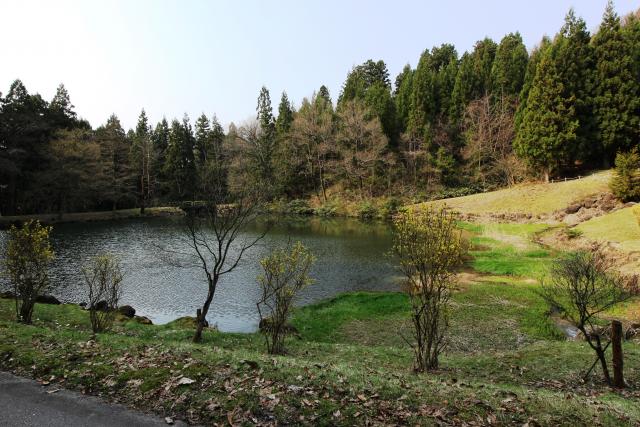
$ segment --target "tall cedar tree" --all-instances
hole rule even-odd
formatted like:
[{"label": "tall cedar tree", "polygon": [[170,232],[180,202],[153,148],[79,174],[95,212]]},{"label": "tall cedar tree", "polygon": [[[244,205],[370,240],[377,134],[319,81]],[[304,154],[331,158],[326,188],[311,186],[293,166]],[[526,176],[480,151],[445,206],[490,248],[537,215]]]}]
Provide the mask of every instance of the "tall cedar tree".
[{"label": "tall cedar tree", "polygon": [[517,97],[522,88],[526,71],[528,59],[528,53],[526,48],[519,33],[510,33],[502,39],[497,49],[491,72],[491,86],[495,97]]},{"label": "tall cedar tree", "polygon": [[565,166],[574,150],[577,137],[576,133],[579,126],[575,111],[575,97],[566,98],[564,92],[564,86],[560,80],[560,73],[551,52],[547,51],[539,63],[533,83],[527,99],[527,105],[517,137],[514,144],[517,153],[533,167],[540,171],[547,182],[550,174],[557,171],[561,166]]},{"label": "tall cedar tree", "polygon": [[280,103],[278,109],[278,116],[276,120],[276,131],[279,139],[282,140],[289,132],[293,121],[294,115],[293,108],[285,91],[282,94]]},{"label": "tall cedar tree", "polygon": [[603,144],[607,165],[611,164],[618,151],[627,151],[637,144],[640,133],[640,117],[638,113],[640,106],[640,96],[638,78],[634,73],[633,48],[629,42],[624,36],[621,26],[620,19],[614,10],[613,3],[609,0],[600,27],[592,40],[595,59],[594,111],[597,122],[599,137]]},{"label": "tall cedar tree", "polygon": [[551,49],[560,74],[559,78],[563,85],[566,99],[574,99],[576,117],[579,123],[575,151],[572,155],[573,159],[583,162],[591,161],[601,155],[601,151],[595,135],[595,122],[593,118],[593,109],[591,93],[593,86],[593,75],[594,69],[592,49],[590,45],[590,36],[584,20],[576,17],[572,8],[565,17],[565,22],[560,32],[554,40]]},{"label": "tall cedar tree", "polygon": [[519,96],[519,102],[515,117],[515,125],[516,131],[520,127],[527,104],[527,99],[531,90],[536,73],[536,71],[542,57],[551,44],[551,40],[545,36],[537,46],[533,50],[529,58],[524,78],[523,86]]},{"label": "tall cedar tree", "polygon": [[395,103],[396,119],[396,130],[399,134],[404,133],[407,129],[409,118],[409,114],[411,103],[411,96],[413,88],[413,83],[414,71],[408,63],[403,69],[403,71],[396,77],[395,86],[393,97]]}]

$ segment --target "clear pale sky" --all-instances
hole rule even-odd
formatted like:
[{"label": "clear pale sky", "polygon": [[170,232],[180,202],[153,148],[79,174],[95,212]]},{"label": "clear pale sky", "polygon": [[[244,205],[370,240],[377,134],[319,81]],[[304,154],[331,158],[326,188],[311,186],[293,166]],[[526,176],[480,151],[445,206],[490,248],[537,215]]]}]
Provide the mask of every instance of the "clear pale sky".
[{"label": "clear pale sky", "polygon": [[[597,29],[607,0],[467,1],[426,1],[319,0],[255,1],[137,0],[108,1],[2,0],[0,4],[0,91],[6,94],[10,84],[16,78],[21,78],[30,92],[38,92],[50,101],[59,82],[65,83],[78,113],[96,127],[105,122],[111,113],[117,113],[126,129],[133,126],[143,106],[154,124],[164,115],[169,119],[188,113],[192,120],[203,112],[210,116],[215,113],[225,126],[232,121],[239,123],[255,115],[256,100],[261,85],[270,88],[274,110],[285,89],[296,106],[324,83],[335,100],[349,69],[368,59],[382,59],[387,63],[392,81],[406,63],[415,64],[424,49],[447,42],[455,44],[459,54],[471,48],[476,40],[489,36],[497,41],[508,32],[520,31],[528,48],[535,46],[545,34],[553,36],[561,26],[565,15],[571,6],[585,19],[590,30]],[[617,13],[624,15],[640,6],[635,0],[617,0]]]}]

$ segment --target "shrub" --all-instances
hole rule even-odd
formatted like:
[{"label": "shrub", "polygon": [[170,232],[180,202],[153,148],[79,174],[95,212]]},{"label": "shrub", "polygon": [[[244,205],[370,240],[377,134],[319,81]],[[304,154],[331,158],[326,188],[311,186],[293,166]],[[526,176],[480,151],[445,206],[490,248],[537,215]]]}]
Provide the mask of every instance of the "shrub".
[{"label": "shrub", "polygon": [[260,261],[264,272],[258,279],[262,292],[260,300],[257,304],[258,311],[261,319],[260,325],[266,341],[268,352],[272,354],[284,354],[284,339],[288,330],[287,325],[288,316],[297,295],[301,290],[313,283],[309,276],[309,271],[314,261],[313,255],[300,242],[296,242],[293,247],[282,249],[277,249],[269,256]]},{"label": "shrub", "polygon": [[393,216],[398,213],[398,212],[402,206],[402,202],[396,198],[392,197],[387,199],[384,204],[381,213],[382,217],[389,218]]},{"label": "shrub", "polygon": [[419,372],[438,368],[438,358],[445,345],[445,334],[448,328],[448,309],[451,290],[455,276],[455,270],[462,265],[467,255],[469,244],[463,239],[461,230],[457,229],[456,216],[444,208],[428,208],[423,211],[406,212],[396,217],[393,249],[399,260],[401,268],[407,279],[406,289],[411,301],[413,331],[414,369]]},{"label": "shrub", "polygon": [[17,320],[28,325],[32,322],[33,308],[38,297],[42,295],[49,286],[48,267],[54,256],[53,250],[51,249],[49,236],[51,231],[51,227],[42,226],[38,221],[31,220],[24,223],[21,228],[11,227],[9,231],[9,237],[4,256],[5,262],[5,269],[13,285],[14,293],[16,297],[16,312]]},{"label": "shrub", "polygon": [[635,201],[640,200],[640,156],[635,148],[627,153],[618,153],[615,160],[615,167],[614,174],[609,185],[611,190],[616,197],[623,201]]},{"label": "shrub", "polygon": [[566,228],[565,230],[565,234],[568,239],[573,239],[581,237],[583,234],[584,233],[580,230],[576,228]]},{"label": "shrub", "polygon": [[93,258],[89,265],[83,268],[83,273],[89,296],[89,305],[90,317],[93,333],[97,333],[106,331],[110,329],[114,321],[122,291],[122,286],[123,274],[118,260],[111,255],[105,254]]},{"label": "shrub", "polygon": [[314,213],[314,209],[310,207],[306,200],[296,199],[291,201],[287,204],[286,211],[287,214],[302,215],[311,215]]},{"label": "shrub", "polygon": [[334,203],[330,202],[325,202],[324,204],[319,207],[315,210],[316,215],[326,217],[331,217],[336,216],[337,212],[337,207]]},{"label": "shrub", "polygon": [[376,218],[378,214],[378,209],[369,202],[363,202],[358,208],[358,217],[362,220],[370,220]]},{"label": "shrub", "polygon": [[[580,330],[589,346],[594,350],[601,365],[606,382],[610,385],[611,381],[605,356],[608,345],[602,342],[603,337],[597,330],[594,324],[597,316],[630,297],[630,293],[626,286],[625,279],[614,271],[612,262],[605,255],[599,246],[589,251],[580,251],[569,254],[555,262],[551,269],[549,279],[543,282],[540,293],[550,306],[557,310]],[[637,284],[637,278],[630,279],[629,288],[634,288]]]}]

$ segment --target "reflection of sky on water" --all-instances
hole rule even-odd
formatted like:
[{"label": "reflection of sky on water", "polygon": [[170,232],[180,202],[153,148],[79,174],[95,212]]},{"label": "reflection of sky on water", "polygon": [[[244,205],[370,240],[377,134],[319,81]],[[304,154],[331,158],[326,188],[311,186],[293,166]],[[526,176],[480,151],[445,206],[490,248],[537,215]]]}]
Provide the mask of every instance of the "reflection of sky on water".
[{"label": "reflection of sky on water", "polygon": [[[52,270],[52,281],[62,284],[53,294],[68,302],[80,302],[86,299],[80,269],[91,256],[107,251],[119,256],[126,271],[123,304],[131,304],[140,315],[148,316],[156,323],[164,323],[181,316],[193,316],[206,295],[206,280],[202,269],[195,267],[177,267],[163,262],[163,252],[157,247],[162,246],[177,251],[188,250],[181,233],[182,228],[178,219],[153,219],[55,225],[53,235],[56,260]],[[385,224],[369,224],[347,219],[296,218],[279,221],[259,244],[246,254],[240,267],[222,279],[209,314],[209,321],[226,331],[249,331],[257,327],[258,319],[255,304],[260,296],[256,278],[260,272],[259,261],[275,246],[298,240],[310,248],[318,260],[311,273],[317,282],[304,291],[299,300],[300,304],[310,303],[345,291],[360,290],[393,290],[397,275],[386,255],[391,245],[389,229]],[[244,237],[256,236],[265,225],[257,223],[247,228]],[[4,238],[4,232],[0,232],[0,239]]]}]

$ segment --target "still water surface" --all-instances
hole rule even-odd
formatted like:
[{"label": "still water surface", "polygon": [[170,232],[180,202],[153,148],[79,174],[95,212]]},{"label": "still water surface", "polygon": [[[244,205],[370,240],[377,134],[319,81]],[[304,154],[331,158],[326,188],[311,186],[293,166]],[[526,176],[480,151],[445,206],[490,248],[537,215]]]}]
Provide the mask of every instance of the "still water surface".
[{"label": "still water surface", "polygon": [[[164,323],[185,315],[193,316],[206,295],[206,280],[202,270],[194,266],[180,266],[167,262],[168,253],[158,248],[163,247],[178,252],[188,252],[180,217],[55,225],[52,237],[56,258],[51,274],[53,282],[60,285],[53,294],[66,303],[87,301],[80,268],[92,257],[102,252],[114,253],[120,258],[125,271],[123,303],[132,305],[139,315],[147,316],[156,323]],[[245,255],[240,266],[222,279],[207,320],[224,331],[245,332],[255,330],[259,320],[255,305],[260,295],[256,278],[260,273],[259,260],[268,254],[272,248],[300,239],[318,258],[311,274],[316,282],[302,293],[297,303],[306,304],[333,296],[344,291],[367,290],[385,291],[397,289],[398,274],[387,255],[392,243],[389,225],[382,223],[364,223],[353,219],[281,218],[270,226],[266,237]],[[267,225],[262,221],[248,226],[241,237],[250,238],[261,233]],[[183,264],[189,259],[178,256],[175,260]],[[6,232],[0,230],[0,240],[6,239]]]}]

